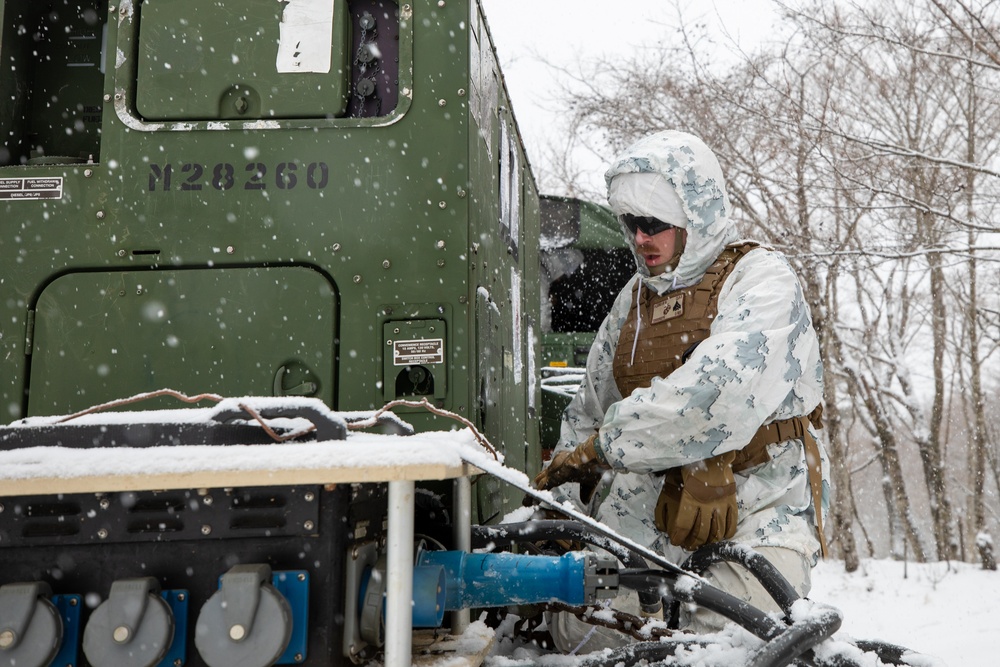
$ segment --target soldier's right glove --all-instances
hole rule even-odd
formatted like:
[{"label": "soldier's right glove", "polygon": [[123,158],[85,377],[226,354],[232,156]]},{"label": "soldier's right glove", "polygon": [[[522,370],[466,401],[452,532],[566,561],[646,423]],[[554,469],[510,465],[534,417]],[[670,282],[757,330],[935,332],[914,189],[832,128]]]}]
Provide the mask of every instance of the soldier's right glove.
[{"label": "soldier's right glove", "polygon": [[536,476],[534,484],[537,489],[551,489],[568,482],[576,482],[580,484],[580,498],[585,503],[589,504],[605,472],[611,467],[599,457],[595,445],[596,433],[573,450],[559,452],[553,456],[549,465]]},{"label": "soldier's right glove", "polygon": [[728,452],[708,459],[665,471],[663,486],[656,507],[655,518],[658,528],[667,534],[672,544],[692,551],[706,544],[731,538],[735,534],[737,522],[737,508],[736,485],[732,465],[736,452]]}]

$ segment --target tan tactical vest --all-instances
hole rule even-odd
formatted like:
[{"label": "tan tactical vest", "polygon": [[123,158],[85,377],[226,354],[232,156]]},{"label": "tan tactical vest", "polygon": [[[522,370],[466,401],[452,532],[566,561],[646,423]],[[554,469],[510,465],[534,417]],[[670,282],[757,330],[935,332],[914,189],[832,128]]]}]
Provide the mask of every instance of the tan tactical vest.
[{"label": "tan tactical vest", "polygon": [[717,314],[717,302],[721,287],[740,259],[760,244],[752,242],[728,245],[707,271],[699,283],[691,287],[671,291],[661,296],[648,289],[640,290],[639,314],[642,319],[634,359],[632,354],[636,333],[636,309],[632,308],[620,333],[613,363],[613,373],[622,396],[627,397],[637,388],[649,386],[653,377],[665,377],[681,366],[684,361],[701,341],[708,337],[711,324]]},{"label": "tan tactical vest", "polygon": [[[627,397],[637,388],[650,386],[653,377],[665,377],[681,366],[699,344],[709,336],[711,324],[716,317],[719,293],[725,280],[732,272],[738,261],[759,245],[753,241],[727,246],[697,285],[669,292],[661,296],[650,290],[641,290],[638,309],[641,320],[637,343],[635,308],[630,309],[630,313],[621,331],[613,362],[613,373],[622,396]],[[807,453],[808,475],[813,501],[817,531],[823,557],[828,553],[822,525],[822,480],[818,445],[808,430],[809,421],[817,428],[821,428],[822,404],[809,415],[777,421],[761,427],[748,444],[738,452],[731,466],[738,472],[770,461],[766,446],[792,439],[802,439]]]}]

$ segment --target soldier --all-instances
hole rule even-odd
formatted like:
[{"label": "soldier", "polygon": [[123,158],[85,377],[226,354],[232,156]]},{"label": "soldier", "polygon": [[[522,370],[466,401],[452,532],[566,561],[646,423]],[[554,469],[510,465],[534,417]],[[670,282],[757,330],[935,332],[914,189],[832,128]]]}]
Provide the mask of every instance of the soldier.
[{"label": "soldier", "polygon": [[[823,371],[816,332],[798,279],[783,254],[751,241],[739,241],[720,166],[713,152],[696,136],[669,130],[644,138],[627,149],[607,172],[608,200],[636,257],[637,273],[620,293],[599,330],[588,357],[585,380],[563,416],[560,440],[549,466],[534,479],[538,489],[555,489],[556,498],[572,500],[615,530],[679,563],[701,545],[728,539],[758,551],[777,567],[802,596],[810,590],[810,571],[822,550],[822,511],[828,490],[826,454],[810,428],[810,414],[817,422],[823,390]],[[620,644],[624,639],[613,631],[583,625],[568,613],[552,617],[549,627],[560,651],[588,651]],[[768,611],[778,611],[770,597],[743,568],[719,562],[706,572],[706,578],[722,589]],[[704,609],[680,620],[684,626],[699,632],[720,628],[726,620]],[[611,486],[603,500],[594,493],[602,479]],[[637,607],[632,598],[617,600],[615,606]]]}]

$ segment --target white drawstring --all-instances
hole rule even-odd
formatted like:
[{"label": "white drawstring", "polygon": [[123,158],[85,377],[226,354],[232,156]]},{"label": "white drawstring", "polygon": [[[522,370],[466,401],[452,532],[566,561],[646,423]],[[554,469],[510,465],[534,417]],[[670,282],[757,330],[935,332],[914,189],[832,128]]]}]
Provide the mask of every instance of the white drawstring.
[{"label": "white drawstring", "polygon": [[641,326],[641,312],[640,299],[642,283],[641,278],[637,279],[636,310],[636,326],[630,361],[630,365],[633,365],[639,333]]}]

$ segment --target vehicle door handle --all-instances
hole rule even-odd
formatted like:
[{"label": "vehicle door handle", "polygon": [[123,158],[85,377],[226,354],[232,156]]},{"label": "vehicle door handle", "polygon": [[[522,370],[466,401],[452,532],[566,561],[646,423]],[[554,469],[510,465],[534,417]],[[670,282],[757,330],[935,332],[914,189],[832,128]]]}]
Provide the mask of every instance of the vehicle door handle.
[{"label": "vehicle door handle", "polygon": [[316,382],[310,381],[301,382],[293,386],[285,386],[284,383],[286,377],[290,370],[288,364],[284,364],[276,370],[273,382],[272,395],[277,396],[312,396],[316,394],[318,387]]}]

